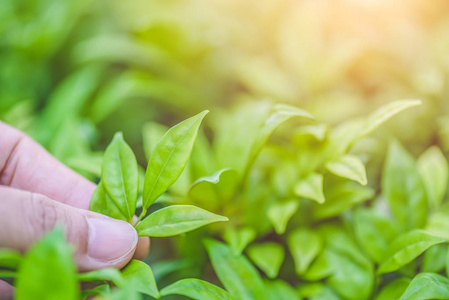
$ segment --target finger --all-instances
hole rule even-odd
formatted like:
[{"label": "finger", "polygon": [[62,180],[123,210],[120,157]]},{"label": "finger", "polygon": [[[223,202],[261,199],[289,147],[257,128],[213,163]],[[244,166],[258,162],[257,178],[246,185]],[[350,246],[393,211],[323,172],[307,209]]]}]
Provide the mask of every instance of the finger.
[{"label": "finger", "polygon": [[7,187],[0,187],[0,237],[0,247],[9,247],[24,252],[37,240],[58,224],[64,224],[67,241],[75,247],[75,259],[80,271],[87,271],[109,267],[121,268],[130,260],[136,249],[138,238],[135,229],[128,223],[110,218],[96,213],[80,209],[59,203],[39,194],[19,190]]},{"label": "finger", "polygon": [[0,300],[8,300],[13,299],[13,287],[7,283],[1,280],[0,281]]},{"label": "finger", "polygon": [[72,170],[54,158],[42,147],[22,132],[0,121],[0,185],[5,185],[32,192],[41,194],[60,202],[65,203],[78,208],[88,209],[90,200],[93,192],[95,188],[95,184],[89,181]]}]

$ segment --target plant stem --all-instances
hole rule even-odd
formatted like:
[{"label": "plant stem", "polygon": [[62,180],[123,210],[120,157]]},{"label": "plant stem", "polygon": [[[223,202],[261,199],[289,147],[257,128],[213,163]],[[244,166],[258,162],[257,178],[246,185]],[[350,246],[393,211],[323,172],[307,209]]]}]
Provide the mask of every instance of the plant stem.
[{"label": "plant stem", "polygon": [[141,213],[138,218],[134,224],[134,227],[136,227],[139,222],[145,217],[147,210],[146,208],[143,208]]}]

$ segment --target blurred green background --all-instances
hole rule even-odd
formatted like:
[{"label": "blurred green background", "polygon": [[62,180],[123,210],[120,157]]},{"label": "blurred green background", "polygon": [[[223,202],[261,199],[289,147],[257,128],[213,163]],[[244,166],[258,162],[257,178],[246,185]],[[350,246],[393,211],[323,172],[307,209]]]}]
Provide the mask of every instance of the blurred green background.
[{"label": "blurred green background", "polygon": [[[305,109],[314,115],[318,122],[333,126],[353,117],[363,116],[385,103],[400,99],[421,99],[424,105],[390,121],[374,134],[378,139],[377,144],[364,143],[365,150],[375,156],[372,161],[382,160],[387,142],[392,137],[399,139],[413,154],[418,155],[431,145],[440,145],[447,155],[449,148],[449,2],[445,0],[405,0],[401,1],[373,0],[269,0],[260,1],[226,0],[198,1],[106,0],[1,0],[0,9],[0,119],[28,133],[60,160],[92,180],[97,181],[103,151],[116,131],[123,131],[127,141],[138,155],[138,160],[143,166],[146,162],[142,130],[156,122],[170,126],[205,109],[212,110],[204,125],[206,137],[213,141],[217,123],[232,122],[232,117],[222,118],[246,103],[268,99],[275,103],[285,103]],[[258,163],[263,169],[265,159],[270,161],[270,152],[259,158]],[[273,139],[282,143],[282,129]],[[379,165],[370,177],[376,182]]]}]

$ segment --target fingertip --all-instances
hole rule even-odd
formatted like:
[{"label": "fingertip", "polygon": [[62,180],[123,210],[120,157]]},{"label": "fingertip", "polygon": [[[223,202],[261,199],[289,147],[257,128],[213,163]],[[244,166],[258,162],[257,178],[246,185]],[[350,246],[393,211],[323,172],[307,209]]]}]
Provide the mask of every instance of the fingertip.
[{"label": "fingertip", "polygon": [[143,260],[147,255],[149,251],[150,247],[150,238],[148,237],[140,237],[139,236],[137,245],[136,250],[133,257],[134,259]]}]

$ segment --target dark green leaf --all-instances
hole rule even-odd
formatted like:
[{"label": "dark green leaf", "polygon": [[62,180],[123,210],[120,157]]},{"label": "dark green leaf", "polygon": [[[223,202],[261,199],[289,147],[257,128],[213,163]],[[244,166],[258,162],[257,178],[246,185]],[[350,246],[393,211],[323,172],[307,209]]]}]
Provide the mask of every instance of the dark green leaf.
[{"label": "dark green leaf", "polygon": [[23,258],[21,254],[18,252],[14,250],[5,248],[0,248],[0,267],[5,267],[14,269],[18,267]]}]

